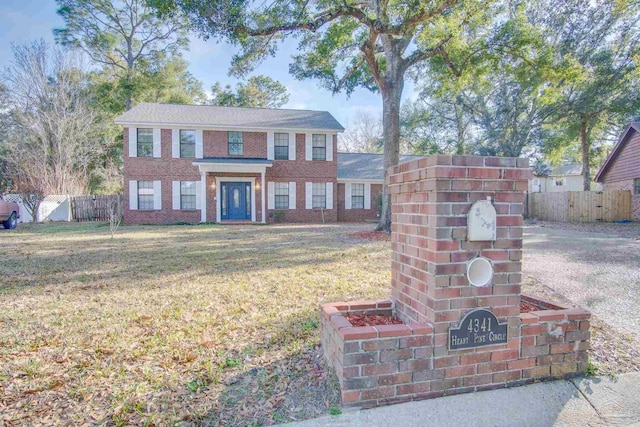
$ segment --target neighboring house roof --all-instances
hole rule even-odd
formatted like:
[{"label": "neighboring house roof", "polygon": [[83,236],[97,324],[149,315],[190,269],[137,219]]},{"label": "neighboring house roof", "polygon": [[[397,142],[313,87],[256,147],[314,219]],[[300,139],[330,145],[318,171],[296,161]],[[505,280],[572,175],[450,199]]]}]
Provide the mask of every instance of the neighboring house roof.
[{"label": "neighboring house roof", "polygon": [[548,176],[563,176],[582,175],[582,164],[570,164],[558,166],[552,169]]},{"label": "neighboring house roof", "polygon": [[633,122],[627,126],[621,134],[612,151],[607,157],[605,161],[598,171],[594,179],[595,182],[602,182],[604,175],[613,163],[618,154],[621,152],[622,148],[626,143],[628,139],[627,137],[631,134],[631,130],[636,132],[640,132],[640,122]]},{"label": "neighboring house roof", "polygon": [[[384,177],[383,154],[357,153],[337,153],[338,169],[338,180],[376,180],[383,181]],[[422,158],[425,156],[409,155],[400,155],[400,163],[404,163],[416,159]]]},{"label": "neighboring house roof", "polygon": [[288,130],[322,130],[343,132],[344,128],[329,112],[323,111],[236,107],[228,107],[201,105],[191,105],[148,103],[141,103],[116,118],[115,123],[125,126],[132,125],[149,125],[209,127],[227,129],[265,129]]}]

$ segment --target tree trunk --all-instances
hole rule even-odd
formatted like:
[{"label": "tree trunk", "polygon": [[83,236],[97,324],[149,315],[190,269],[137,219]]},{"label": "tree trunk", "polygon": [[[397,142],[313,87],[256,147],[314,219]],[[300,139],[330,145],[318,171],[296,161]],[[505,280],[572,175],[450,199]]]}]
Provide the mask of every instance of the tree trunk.
[{"label": "tree trunk", "polygon": [[387,184],[388,170],[391,166],[396,166],[399,162],[400,122],[400,104],[404,83],[403,76],[399,75],[385,80],[385,87],[381,89],[383,101],[383,126],[384,148],[384,170],[385,184],[383,185],[382,202],[382,207],[380,219],[377,229],[379,231],[391,232],[391,198],[389,193]]},{"label": "tree trunk", "polygon": [[587,131],[587,124],[586,120],[581,121],[580,133],[582,156],[583,191],[590,191],[591,186],[590,169],[589,165],[590,163],[590,146]]}]

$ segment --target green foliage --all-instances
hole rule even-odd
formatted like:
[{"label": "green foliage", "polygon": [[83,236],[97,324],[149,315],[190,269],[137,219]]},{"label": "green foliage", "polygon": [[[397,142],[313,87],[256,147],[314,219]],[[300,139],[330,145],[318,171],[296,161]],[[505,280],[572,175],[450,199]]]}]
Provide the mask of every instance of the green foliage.
[{"label": "green foliage", "polygon": [[329,409],[329,414],[335,416],[340,415],[342,412],[340,408],[335,406],[330,406]]},{"label": "green foliage", "polygon": [[286,88],[281,83],[266,76],[260,75],[249,78],[247,83],[239,83],[235,91],[229,84],[223,88],[220,82],[216,82],[211,88],[212,96],[212,105],[246,107],[273,108],[277,108],[287,103],[289,99],[289,95]]},{"label": "green foliage", "polygon": [[284,211],[273,211],[269,213],[269,217],[275,219],[273,220],[277,223],[279,223],[283,221],[286,215]]},{"label": "green foliage", "polygon": [[159,18],[144,0],[131,2],[120,0],[105,1],[101,0],[56,0],[59,7],[58,13],[64,21],[65,27],[54,30],[56,41],[64,45],[82,49],[95,63],[100,64],[114,82],[116,87],[125,95],[125,109],[129,110],[139,94],[140,86],[146,84],[139,81],[139,76],[154,70],[152,65],[164,56],[171,57],[187,47],[188,43],[183,17],[176,15]]}]

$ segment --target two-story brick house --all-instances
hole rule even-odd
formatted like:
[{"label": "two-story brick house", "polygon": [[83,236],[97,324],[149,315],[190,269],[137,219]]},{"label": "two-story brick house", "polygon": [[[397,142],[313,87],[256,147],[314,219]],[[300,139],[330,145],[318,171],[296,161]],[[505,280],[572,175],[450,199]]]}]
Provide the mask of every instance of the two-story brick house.
[{"label": "two-story brick house", "polygon": [[124,127],[125,222],[131,224],[150,223],[250,221],[263,223],[271,220],[269,213],[281,210],[287,222],[337,222],[337,133],[345,130],[328,112],[143,103],[117,117],[116,122]]}]

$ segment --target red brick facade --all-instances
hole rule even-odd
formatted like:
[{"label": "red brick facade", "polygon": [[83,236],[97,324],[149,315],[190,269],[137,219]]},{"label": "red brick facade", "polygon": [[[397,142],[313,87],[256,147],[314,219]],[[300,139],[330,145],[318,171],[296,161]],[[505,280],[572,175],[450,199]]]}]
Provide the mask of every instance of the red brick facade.
[{"label": "red brick facade", "polygon": [[[250,177],[255,179],[255,200],[253,200],[256,222],[262,222],[262,192],[265,192],[265,206],[268,202],[268,182],[296,182],[296,209],[277,209],[283,212],[285,222],[314,222],[359,221],[376,218],[377,210],[372,199],[372,209],[344,211],[344,188],[338,185],[337,176],[337,134],[329,141],[332,145],[332,161],[306,161],[305,133],[296,133],[296,160],[272,160],[272,167],[266,167],[264,187],[262,185],[260,173],[235,173],[231,172],[217,173],[207,173],[206,186],[206,221],[212,222],[217,220],[217,210],[219,203],[216,196],[216,177],[225,178],[232,177],[245,178]],[[124,200],[124,221],[129,224],[150,223],[175,223],[180,222],[195,223],[202,222],[201,210],[174,210],[172,206],[172,181],[201,181],[200,169],[193,164],[194,158],[172,158],[172,129],[161,129],[160,135],[161,157],[128,157],[129,131],[125,127],[124,132],[125,155],[124,160],[125,189]],[[203,145],[202,150],[204,157],[243,158],[267,158],[267,132],[243,132],[243,156],[228,156],[227,131],[204,130],[202,136]],[[129,181],[161,181],[161,210],[142,210],[130,209]],[[333,184],[333,209],[319,210],[306,209],[306,182],[320,182]],[[276,209],[267,209],[265,213],[266,222],[274,222],[273,213]],[[381,190],[381,185],[373,185],[372,196]]]}]

